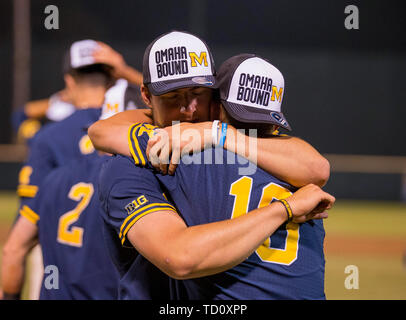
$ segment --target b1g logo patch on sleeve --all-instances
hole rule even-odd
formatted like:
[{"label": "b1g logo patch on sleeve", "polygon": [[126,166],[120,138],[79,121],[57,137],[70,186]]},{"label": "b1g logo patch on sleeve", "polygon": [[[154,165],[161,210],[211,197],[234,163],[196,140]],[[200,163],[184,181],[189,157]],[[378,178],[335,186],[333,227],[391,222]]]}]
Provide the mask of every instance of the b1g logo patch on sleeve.
[{"label": "b1g logo patch on sleeve", "polygon": [[143,205],[148,202],[148,201],[144,195],[140,195],[136,200],[134,200],[130,203],[125,206],[128,216],[129,215],[136,211],[137,209]]}]

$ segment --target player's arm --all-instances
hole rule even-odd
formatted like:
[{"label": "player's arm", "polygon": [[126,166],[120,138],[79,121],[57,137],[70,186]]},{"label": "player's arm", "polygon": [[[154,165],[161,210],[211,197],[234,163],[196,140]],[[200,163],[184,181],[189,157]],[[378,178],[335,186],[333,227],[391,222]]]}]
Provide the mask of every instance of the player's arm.
[{"label": "player's arm", "polygon": [[[321,156],[316,149],[302,139],[286,136],[267,138],[257,138],[246,136],[231,126],[229,126],[224,146],[228,150],[244,157],[275,176],[297,187],[312,183],[323,187],[330,175],[330,166],[328,160]],[[162,138],[158,135],[148,142],[147,154],[153,165],[165,173],[168,172],[173,173],[187,144],[187,152],[191,150],[197,151],[212,146],[212,139],[211,122],[203,122],[198,124],[184,123],[162,129]],[[96,149],[110,153],[131,156],[131,138],[128,134],[134,122],[142,122],[151,123],[150,110],[133,110],[123,112],[105,120],[98,121],[89,128],[89,136]],[[155,152],[152,156],[149,151],[159,141],[159,145],[155,146]],[[173,132],[175,127],[181,138],[176,138]],[[171,155],[171,163],[168,170],[169,159]],[[159,158],[153,156],[159,154]],[[186,136],[185,140],[181,139]]]},{"label": "player's arm", "polygon": [[308,143],[300,138],[289,136],[277,136],[266,138],[257,138],[248,136],[240,132],[231,126],[225,141],[225,148],[230,151],[238,154],[257,164],[261,168],[282,180],[294,186],[299,187],[312,183],[322,187],[327,183],[330,175],[330,165],[327,159],[322,156],[317,150]]},{"label": "player's arm", "polygon": [[17,193],[22,200],[27,199],[34,198],[39,190],[39,187],[43,180],[54,168],[53,154],[50,150],[47,140],[47,135],[39,133],[34,139],[32,143],[27,161],[21,169],[19,173],[19,183]]},{"label": "player's arm", "polygon": [[88,134],[95,148],[101,151],[113,154],[120,154],[126,156],[131,156],[129,147],[128,134],[129,128],[135,123],[152,123],[152,114],[150,109],[138,109],[136,110],[128,110],[117,114],[104,120],[100,120],[91,125],[88,130]]},{"label": "player's arm", "polygon": [[[229,125],[227,130],[224,148],[246,158],[266,171],[296,187],[300,187],[312,183],[322,187],[327,182],[330,172],[329,162],[314,148],[302,139],[289,136],[275,136],[268,138],[261,138],[251,137],[240,132],[233,127]],[[168,172],[172,174],[180,160],[181,156],[191,151],[195,152],[213,145],[212,132],[212,122],[203,122],[201,123],[181,123],[173,126],[158,130],[156,135],[149,140],[147,150],[148,157],[153,165],[164,173]]]},{"label": "player's arm", "polygon": [[26,258],[31,249],[38,243],[38,229],[36,223],[36,216],[31,209],[23,208],[28,212],[24,213],[28,216],[21,216],[13,227],[3,248],[1,268],[1,280],[3,289],[4,299],[20,299],[20,294],[24,283],[25,267]]},{"label": "player's arm", "polygon": [[99,46],[98,50],[95,51],[93,55],[96,62],[105,63],[112,66],[114,69],[113,73],[116,78],[122,78],[127,80],[128,82],[133,83],[139,86],[143,83],[143,77],[142,73],[128,65],[125,61],[122,55],[103,42],[98,42]]},{"label": "player's arm", "polygon": [[[123,245],[132,245],[143,255],[169,276],[181,279],[205,276],[223,271],[243,261],[283,223],[287,220],[287,213],[284,206],[279,203],[273,203],[268,206],[254,210],[238,218],[198,226],[188,227],[180,217],[175,209],[162,194],[159,183],[150,169],[134,166],[130,159],[117,157],[112,159],[110,163],[103,168],[100,181],[100,197],[104,210],[107,214],[109,222],[115,229]],[[294,215],[294,222],[300,223],[315,218],[323,218],[327,217],[325,210],[331,207],[335,199],[315,185],[310,185],[304,187],[287,199]]]},{"label": "player's arm", "polygon": [[49,100],[48,98],[46,99],[37,100],[29,101],[24,107],[24,112],[27,117],[33,119],[41,119],[45,117],[47,109],[48,109],[49,105]]},{"label": "player's arm", "polygon": [[[168,275],[177,279],[187,279],[211,275],[227,270],[242,262],[250,255],[287,220],[287,212],[281,203],[277,202],[265,207],[254,210],[237,218],[208,224],[187,227],[182,219],[174,211],[160,211],[146,215],[135,223],[127,233],[127,238],[140,253]],[[308,185],[287,199],[295,216],[293,222],[303,222],[309,219],[326,217],[326,213],[321,213],[333,204],[334,198],[314,185]]]}]

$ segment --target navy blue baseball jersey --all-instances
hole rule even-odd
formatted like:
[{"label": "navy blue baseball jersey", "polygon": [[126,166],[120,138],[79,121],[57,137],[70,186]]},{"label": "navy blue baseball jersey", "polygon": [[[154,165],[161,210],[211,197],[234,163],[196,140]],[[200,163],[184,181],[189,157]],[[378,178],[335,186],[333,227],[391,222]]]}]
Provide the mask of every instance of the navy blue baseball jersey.
[{"label": "navy blue baseball jersey", "polygon": [[139,254],[127,239],[126,235],[133,224],[146,214],[162,210],[177,211],[165,198],[156,179],[151,171],[140,167],[135,167],[131,158],[118,155],[106,161],[101,171],[99,183],[100,200],[103,208],[103,218],[105,222],[105,241],[120,275],[120,281],[119,300],[137,300],[170,299],[170,278]]},{"label": "navy blue baseball jersey", "polygon": [[[100,213],[101,208],[98,196],[98,178],[102,163],[105,159],[96,155],[89,155],[52,171],[44,180],[36,197],[28,201],[20,210],[20,214],[39,227],[39,241],[42,248],[45,272],[39,299],[117,299],[119,278],[103,239],[103,227]],[[57,279],[54,271],[57,270]]]},{"label": "navy blue baseball jersey", "polygon": [[59,122],[48,124],[37,133],[32,142],[30,148],[29,156],[27,161],[20,171],[19,178],[18,194],[22,199],[22,205],[24,205],[24,201],[35,196],[42,181],[52,170],[80,157],[94,153],[95,150],[87,134],[87,128],[101,117],[101,108],[89,108],[91,109],[77,110],[71,116]]},{"label": "navy blue baseball jersey", "polygon": [[[247,161],[221,149],[210,149],[192,156],[183,157],[174,176],[163,175],[154,173],[146,158],[145,149],[153,127],[149,125],[134,125],[129,131],[130,149],[136,165],[131,169],[126,158],[112,159],[102,183],[108,185],[113,192],[104,194],[104,208],[112,225],[115,220],[121,226],[119,235],[123,244],[126,244],[126,233],[136,221],[140,214],[148,214],[148,204],[152,201],[163,207],[174,206],[187,225],[191,226],[235,218],[259,207],[265,206],[275,200],[288,197],[295,189],[291,186],[256,167],[252,175],[242,175],[240,170],[248,166]],[[250,256],[243,262],[235,267],[216,275],[183,281],[180,287],[185,288],[188,299],[324,299],[324,256],[323,249],[324,233],[323,222],[319,219],[301,224],[285,223]],[[132,214],[131,202],[137,208]],[[130,177],[126,182],[121,179],[126,176]],[[166,194],[169,201],[160,194]],[[139,168],[141,164],[147,168]],[[120,178],[114,178],[119,173]]]}]

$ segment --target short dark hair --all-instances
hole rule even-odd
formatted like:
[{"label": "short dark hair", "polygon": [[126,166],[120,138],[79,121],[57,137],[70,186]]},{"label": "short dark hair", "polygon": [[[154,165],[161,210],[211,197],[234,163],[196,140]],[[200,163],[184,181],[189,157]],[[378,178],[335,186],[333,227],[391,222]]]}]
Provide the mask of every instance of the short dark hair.
[{"label": "short dark hair", "polygon": [[104,64],[95,64],[87,66],[80,68],[75,69],[71,69],[67,72],[75,79],[76,82],[83,83],[87,83],[93,85],[98,85],[107,87],[111,86],[114,80],[112,73],[113,69],[109,66]]}]

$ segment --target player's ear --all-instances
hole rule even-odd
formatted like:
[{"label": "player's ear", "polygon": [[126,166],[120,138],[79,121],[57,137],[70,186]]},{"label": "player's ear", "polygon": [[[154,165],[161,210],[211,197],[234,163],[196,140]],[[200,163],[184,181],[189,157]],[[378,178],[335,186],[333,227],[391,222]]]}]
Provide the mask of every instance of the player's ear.
[{"label": "player's ear", "polygon": [[210,118],[212,121],[215,120],[219,120],[220,112],[220,105],[221,105],[219,101],[213,99],[210,105]]},{"label": "player's ear", "polygon": [[148,107],[152,108],[151,102],[151,98],[152,96],[147,87],[143,84],[141,86],[141,95],[144,102]]},{"label": "player's ear", "polygon": [[64,76],[65,86],[68,90],[69,91],[70,91],[75,88],[76,83],[73,77],[69,74],[65,74]]},{"label": "player's ear", "polygon": [[222,122],[227,122],[228,120],[227,114],[222,104],[220,102],[218,109],[218,118],[216,118]]}]

